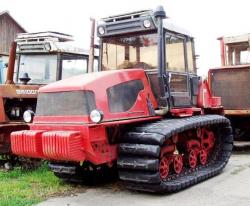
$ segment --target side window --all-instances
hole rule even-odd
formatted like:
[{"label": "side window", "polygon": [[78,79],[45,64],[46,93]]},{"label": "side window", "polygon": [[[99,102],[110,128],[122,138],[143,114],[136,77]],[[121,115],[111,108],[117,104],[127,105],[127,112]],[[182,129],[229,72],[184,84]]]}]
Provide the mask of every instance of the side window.
[{"label": "side window", "polygon": [[186,44],[187,52],[188,70],[190,73],[194,73],[196,72],[195,69],[195,61],[194,52],[194,48],[193,41],[191,39],[187,39]]},{"label": "side window", "polygon": [[70,55],[64,55],[62,61],[62,79],[68,78],[74,76],[83,74],[87,73],[87,59],[86,57]]},{"label": "side window", "polygon": [[180,37],[169,34],[166,34],[166,68],[170,71],[181,72],[185,72],[185,65],[184,48],[184,40],[181,38]]},{"label": "side window", "polygon": [[107,93],[108,99],[109,108],[110,112],[116,113],[117,112],[123,112],[127,111],[131,109],[135,103],[138,95],[140,91],[144,89],[144,88],[143,84],[141,80],[134,80],[130,81],[118,84],[107,89]]}]

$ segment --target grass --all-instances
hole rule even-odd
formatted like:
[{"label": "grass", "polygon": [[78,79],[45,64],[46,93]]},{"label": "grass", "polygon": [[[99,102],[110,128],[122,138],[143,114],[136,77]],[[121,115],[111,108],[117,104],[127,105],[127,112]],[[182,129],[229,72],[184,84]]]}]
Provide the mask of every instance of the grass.
[{"label": "grass", "polygon": [[26,206],[33,205],[40,202],[53,196],[67,194],[78,191],[79,187],[74,186],[64,183],[54,176],[54,174],[48,170],[47,164],[43,164],[39,169],[32,171],[23,171],[19,168],[16,168],[12,171],[8,172],[0,171],[0,206]]}]

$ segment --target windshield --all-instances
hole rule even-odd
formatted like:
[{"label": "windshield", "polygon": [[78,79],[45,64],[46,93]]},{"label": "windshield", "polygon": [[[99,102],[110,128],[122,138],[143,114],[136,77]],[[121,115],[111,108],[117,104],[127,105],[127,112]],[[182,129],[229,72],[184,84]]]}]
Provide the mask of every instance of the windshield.
[{"label": "windshield", "polygon": [[23,73],[28,73],[29,76],[31,80],[27,83],[32,84],[47,84],[56,81],[57,65],[57,55],[46,55],[42,54],[44,55],[21,55],[20,58],[19,68],[17,78],[17,83],[21,83],[19,79],[21,77],[25,74]]},{"label": "windshield", "polygon": [[63,55],[62,64],[62,79],[68,78],[74,76],[83,74],[87,73],[87,66],[88,62],[87,61],[87,57],[80,56],[68,55]]},{"label": "windshield", "polygon": [[237,65],[246,64],[250,64],[250,52],[248,42],[242,42],[240,43],[230,44],[226,45],[226,49],[227,59],[226,58],[228,65]]},{"label": "windshield", "polygon": [[102,70],[126,69],[131,68],[156,69],[157,65],[157,34],[137,34],[139,35],[134,35],[123,37],[115,37],[103,39],[102,52]]}]

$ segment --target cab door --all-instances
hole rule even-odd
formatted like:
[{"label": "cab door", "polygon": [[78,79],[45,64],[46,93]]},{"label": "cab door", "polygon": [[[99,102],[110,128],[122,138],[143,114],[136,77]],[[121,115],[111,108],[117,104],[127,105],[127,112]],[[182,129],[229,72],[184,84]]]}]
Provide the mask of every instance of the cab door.
[{"label": "cab door", "polygon": [[196,84],[198,80],[195,73],[194,52],[193,44],[192,39],[186,36],[178,35],[166,32],[165,36],[166,52],[166,72],[168,80],[169,86],[170,106],[174,108],[178,107],[191,107],[193,104],[194,106],[193,95],[197,95],[196,89],[199,87],[193,89],[196,91],[194,93],[190,87],[198,85],[193,85],[194,81]]}]

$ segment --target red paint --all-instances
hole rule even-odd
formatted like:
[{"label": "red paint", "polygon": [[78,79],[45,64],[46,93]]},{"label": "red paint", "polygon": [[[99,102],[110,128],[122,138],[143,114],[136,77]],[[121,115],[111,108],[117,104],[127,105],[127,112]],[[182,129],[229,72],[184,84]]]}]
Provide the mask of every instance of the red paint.
[{"label": "red paint", "polygon": [[221,65],[224,66],[226,65],[226,55],[225,54],[226,50],[224,41],[223,37],[221,37],[217,39],[220,41],[220,51],[221,61]]},{"label": "red paint", "polygon": [[182,155],[174,155],[173,160],[173,167],[176,174],[180,174],[183,168],[183,164],[184,164]]},{"label": "red paint", "polygon": [[189,165],[191,168],[195,168],[197,165],[198,160],[197,162],[198,159],[197,156],[197,152],[195,150],[191,150],[189,153],[188,158]]},{"label": "red paint", "polygon": [[190,152],[192,150],[196,151],[197,153],[200,149],[201,145],[199,141],[200,140],[194,139],[190,139],[192,140],[188,140],[186,144],[187,151]]},{"label": "red paint", "polygon": [[207,129],[203,128],[202,130],[201,141],[201,148],[207,151],[209,151],[214,147],[215,141],[215,137],[213,132]]},{"label": "red paint", "polygon": [[[152,104],[154,108],[157,108],[157,103],[152,92],[147,78],[145,73],[143,69],[130,69],[128,70],[119,70],[98,72],[87,74],[82,75],[59,81],[45,86],[40,89],[39,88],[39,92],[52,92],[85,90],[89,90],[94,92],[96,101],[96,107],[104,113],[104,117],[103,122],[120,120],[136,118],[140,117],[141,118],[150,116],[150,114],[146,103],[148,98]],[[139,80],[143,81],[144,89],[140,91],[136,102],[131,109],[125,112],[115,113],[109,112],[107,92],[106,92],[108,88],[123,82],[130,81],[133,80]],[[83,116],[67,117],[63,116],[49,117],[36,116],[34,119],[34,122],[71,122],[69,123],[76,122],[92,123],[89,116]]]},{"label": "red paint", "polygon": [[201,114],[201,108],[196,108],[193,107],[189,108],[175,108],[170,110],[172,111],[170,111],[173,116],[180,117],[184,117],[193,116],[194,112],[195,113]]},{"label": "red paint", "polygon": [[41,130],[25,130],[21,131],[11,132],[11,148],[13,153],[22,156],[31,157],[35,158],[39,158],[43,157],[42,146],[41,136],[43,133],[43,131]]},{"label": "red paint", "polygon": [[169,174],[170,170],[169,165],[170,165],[169,161],[167,157],[162,157],[164,158],[161,158],[159,165],[160,176],[163,180],[167,178]]},{"label": "red paint", "polygon": [[206,150],[202,149],[199,154],[199,160],[201,164],[201,165],[205,165],[207,163],[207,159],[208,153]]},{"label": "red paint", "polygon": [[42,143],[43,158],[47,159],[75,161],[81,161],[85,160],[85,156],[82,138],[79,132],[75,131],[47,131],[49,132],[44,132],[41,137]]},{"label": "red paint", "polygon": [[[96,165],[105,164],[109,165],[117,159],[117,144],[111,144],[110,139],[112,135],[107,128],[116,128],[116,131],[121,132],[120,127],[138,122],[157,120],[164,117],[153,115],[150,111],[147,102],[149,101],[155,110],[158,107],[146,75],[143,69],[131,69],[129,70],[121,70],[93,73],[75,77],[57,82],[51,84],[41,88],[38,92],[51,92],[89,90],[94,92],[96,101],[96,108],[102,111],[104,115],[102,122],[98,124],[92,122],[88,115],[78,116],[36,116],[33,123],[29,125],[31,130],[12,133],[11,137],[12,145],[12,149],[14,153],[23,156],[53,160],[80,162],[88,161]],[[109,111],[108,103],[108,99],[106,91],[109,87],[131,80],[141,80],[145,88],[140,91],[134,104],[130,110],[125,112],[113,113]],[[177,142],[187,142],[184,136],[176,136],[171,144],[162,148],[161,154],[161,158],[167,157],[162,162],[162,178],[168,174],[168,169],[167,165],[172,164],[174,169],[175,173],[179,174],[182,170],[184,162],[182,155],[179,155],[176,149]],[[172,116],[183,117],[201,113],[201,108],[173,108],[170,112]],[[200,104],[205,107],[216,106],[218,102],[214,100],[209,91],[205,82],[200,85],[200,90],[207,90],[208,92],[204,102],[200,100]],[[205,142],[209,140],[204,139]]]},{"label": "red paint", "polygon": [[161,150],[160,156],[162,157],[167,154],[172,154],[175,150],[176,145],[174,144],[170,145],[167,145],[162,147]]},{"label": "red paint", "polygon": [[218,97],[212,96],[211,92],[209,88],[209,86],[206,80],[202,81],[204,82],[200,81],[199,86],[199,91],[197,99],[197,106],[201,108],[214,108],[221,107],[221,97]]},{"label": "red paint", "polygon": [[[16,155],[53,160],[78,161],[84,161],[88,160],[95,164],[100,164],[112,161],[116,158],[117,154],[117,145],[110,145],[108,142],[106,132],[106,127],[100,126],[95,127],[91,127],[79,125],[71,125],[67,127],[66,125],[34,125],[30,130],[15,132],[12,133],[11,138],[12,146],[12,150]],[[43,130],[36,130],[36,128],[43,128]]]}]

